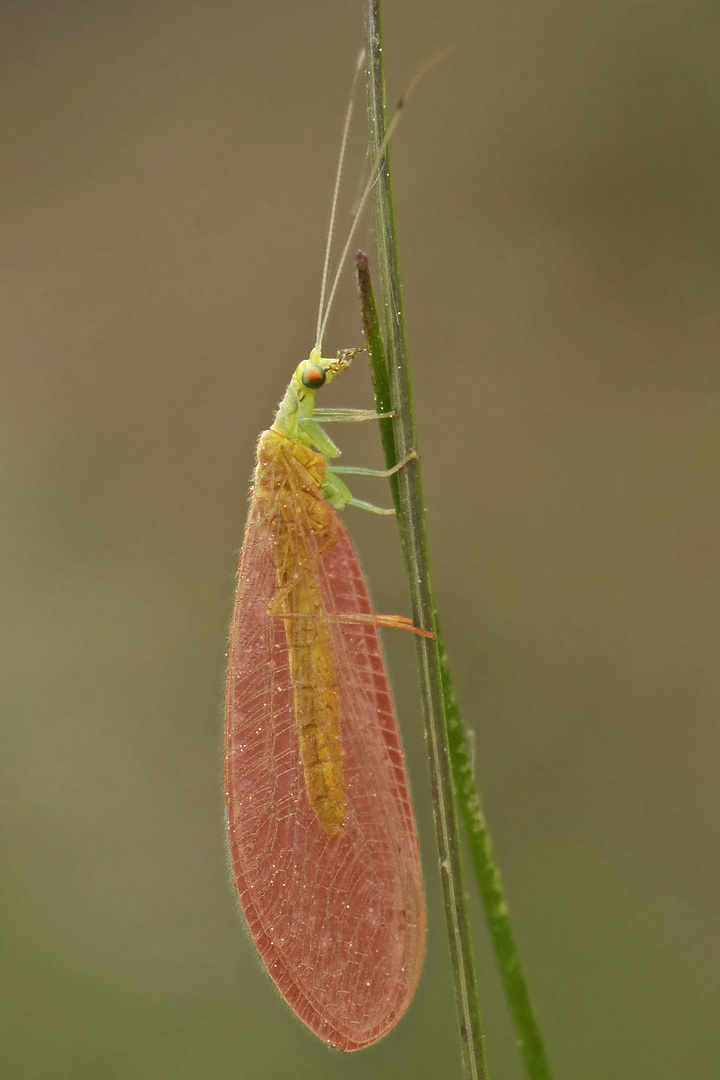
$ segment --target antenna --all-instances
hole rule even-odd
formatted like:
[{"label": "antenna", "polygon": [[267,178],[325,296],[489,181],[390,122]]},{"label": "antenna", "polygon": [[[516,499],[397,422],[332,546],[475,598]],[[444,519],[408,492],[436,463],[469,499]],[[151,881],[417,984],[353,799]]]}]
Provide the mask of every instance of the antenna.
[{"label": "antenna", "polygon": [[330,256],[336,221],[338,201],[350,126],[358,82],[365,58],[364,48],[359,55],[353,79],[352,87],[342,131],[340,150],[336,172],[326,244],[323,265],[315,345],[320,348],[325,327],[327,315],[323,318],[330,260]]},{"label": "antenna", "polygon": [[359,58],[353,83],[352,94],[346,115],[332,205],[329,229],[325,255],[316,341],[316,348],[320,348],[333,302],[348,252],[360,218],[370,194],[380,172],[388,145],[398,123],[403,108],[411,91],[419,80],[429,69],[446,56],[449,50],[445,50],[430,59],[414,75],[398,100],[394,112],[371,167],[370,172],[351,222],[350,229],[339,259],[326,304],[325,299],[328,276],[331,243],[336,218],[337,204],[341,175],[353,105],[353,100],[359,75],[365,56],[364,49]]}]

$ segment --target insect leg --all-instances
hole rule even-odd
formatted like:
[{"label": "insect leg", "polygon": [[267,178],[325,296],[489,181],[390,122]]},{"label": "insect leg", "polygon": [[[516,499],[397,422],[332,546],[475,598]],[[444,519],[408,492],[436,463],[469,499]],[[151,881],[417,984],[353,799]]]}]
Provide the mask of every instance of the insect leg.
[{"label": "insect leg", "polygon": [[359,422],[395,417],[395,412],[385,412],[379,413],[372,410],[349,408],[322,408],[316,407],[313,413],[313,418],[326,422]]},{"label": "insect leg", "polygon": [[341,466],[332,465],[332,472],[338,474],[352,474],[387,478],[396,473],[411,461],[419,458],[417,451],[410,451],[403,460],[399,462],[389,470],[376,470],[363,467]]}]

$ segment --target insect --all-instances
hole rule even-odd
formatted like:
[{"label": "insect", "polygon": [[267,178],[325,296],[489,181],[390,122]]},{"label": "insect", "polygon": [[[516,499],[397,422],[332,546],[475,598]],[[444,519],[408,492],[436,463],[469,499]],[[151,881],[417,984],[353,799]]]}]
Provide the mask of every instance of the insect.
[{"label": "insect", "polygon": [[379,625],[417,630],[407,617],[375,614],[353,546],[337,511],[350,504],[376,509],[355,499],[332,463],[340,452],[318,420],[368,419],[377,415],[363,410],[315,410],[315,393],[348,368],[357,350],[347,350],[334,359],[323,358],[320,343],[327,314],[321,299],[317,345],[295,371],[270,429],[260,435],[249,511],[240,558],[237,594],[230,628],[226,702],[225,783],[230,848],[236,887],[253,940],[272,979],[301,1020],[324,1041],[349,1052],[372,1044],[394,1027],[410,1003],[420,975],[425,945],[425,909],[417,840],[399,734],[378,635]]}]

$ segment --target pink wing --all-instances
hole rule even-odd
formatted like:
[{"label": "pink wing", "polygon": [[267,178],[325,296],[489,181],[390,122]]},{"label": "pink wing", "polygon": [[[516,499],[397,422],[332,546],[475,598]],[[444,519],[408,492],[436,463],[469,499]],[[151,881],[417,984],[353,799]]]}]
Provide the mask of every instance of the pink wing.
[{"label": "pink wing", "polygon": [[[347,806],[342,833],[330,841],[309,804],[299,751],[286,636],[282,619],[271,614],[268,604],[277,592],[273,534],[252,506],[241,557],[238,590],[231,627],[226,710],[226,795],[231,855],[240,900],[257,949],[281,993],[303,1022],[325,1042],[350,1051],[375,1043],[397,1023],[413,996],[422,966],[425,938],[425,911],[416,834],[400,740],[377,631],[373,623],[333,621],[331,629],[338,682]],[[337,517],[338,541],[315,560],[316,582],[330,617],[350,613],[373,614],[368,592],[352,543]]]}]

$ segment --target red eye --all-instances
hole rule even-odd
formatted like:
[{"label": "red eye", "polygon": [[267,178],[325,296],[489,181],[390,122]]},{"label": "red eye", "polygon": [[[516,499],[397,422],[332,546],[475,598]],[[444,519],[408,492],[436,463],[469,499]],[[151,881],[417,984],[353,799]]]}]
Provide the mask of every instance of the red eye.
[{"label": "red eye", "polygon": [[326,371],[321,367],[317,366],[313,366],[304,371],[301,377],[301,381],[305,387],[315,390],[321,387],[326,382]]}]

